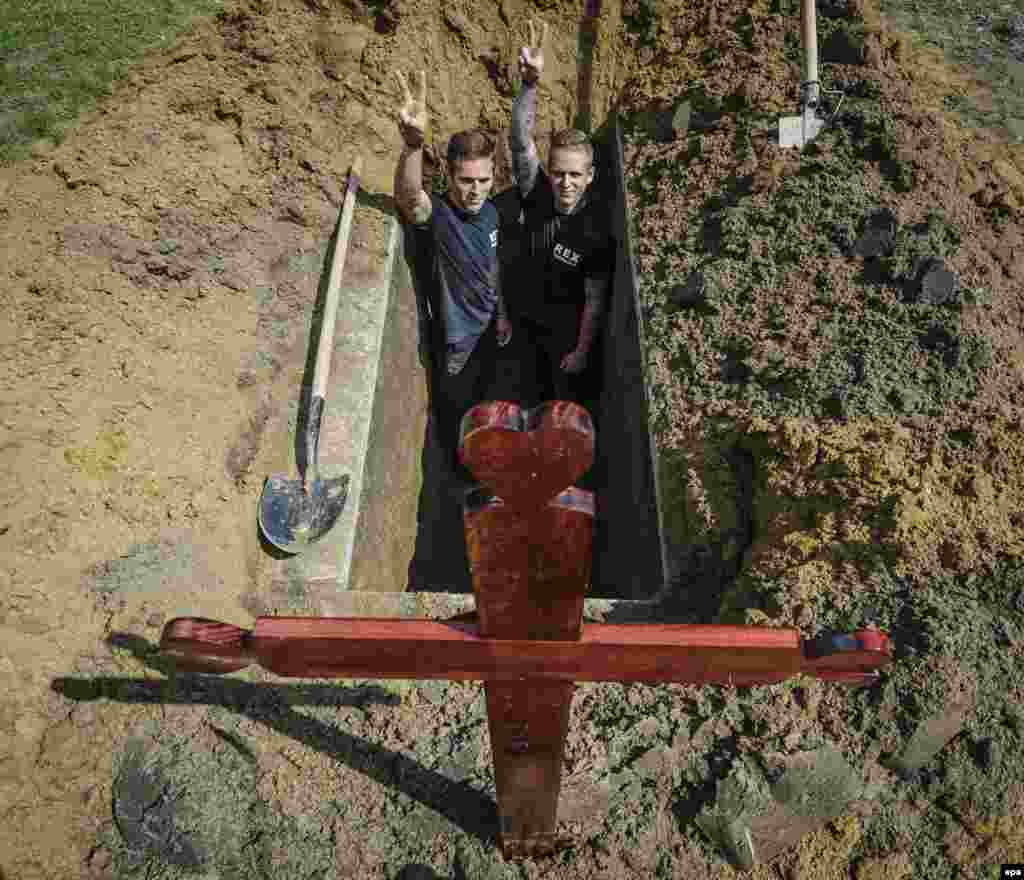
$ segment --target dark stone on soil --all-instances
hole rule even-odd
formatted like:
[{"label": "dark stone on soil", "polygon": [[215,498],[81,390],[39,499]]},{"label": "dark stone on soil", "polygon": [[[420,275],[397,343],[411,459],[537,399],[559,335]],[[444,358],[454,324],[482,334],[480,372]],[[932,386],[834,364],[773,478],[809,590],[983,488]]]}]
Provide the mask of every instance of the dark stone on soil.
[{"label": "dark stone on soil", "polygon": [[700,113],[691,113],[690,120],[690,127],[692,130],[699,131],[713,130],[719,127],[722,114],[711,111],[707,111]]},{"label": "dark stone on soil", "polygon": [[863,383],[866,377],[866,358],[863,352],[859,351],[848,353],[847,357],[852,373],[852,383],[858,385]]},{"label": "dark stone on soil", "polygon": [[843,29],[839,29],[828,38],[821,47],[821,62],[855,65],[862,65],[865,60],[865,49],[863,41],[853,36]]},{"label": "dark stone on soil", "polygon": [[994,625],[994,629],[996,642],[1001,646],[1006,647],[1013,647],[1017,645],[1021,642],[1021,637],[1019,632],[1015,626],[1009,621],[999,620]]},{"label": "dark stone on soil", "polygon": [[987,737],[980,740],[975,744],[974,753],[974,757],[977,764],[982,770],[986,771],[990,770],[995,760],[995,751],[996,747],[992,738]]},{"label": "dark stone on soil", "polygon": [[961,340],[949,332],[946,328],[939,325],[933,325],[926,333],[919,335],[918,341],[922,348],[928,351],[940,353],[947,368],[954,368],[959,364],[961,351]]},{"label": "dark stone on soil", "polygon": [[735,359],[731,357],[727,357],[722,364],[721,373],[721,381],[728,384],[745,384],[749,381],[753,374],[752,368],[744,361]]},{"label": "dark stone on soil", "polygon": [[853,230],[849,224],[844,223],[832,224],[831,239],[845,257],[852,255],[856,241]]},{"label": "dark stone on soil", "polygon": [[891,253],[894,243],[894,237],[893,233],[883,229],[867,228],[853,245],[852,251],[854,255],[866,258],[872,258]]},{"label": "dark stone on soil", "polygon": [[852,247],[852,253],[857,256],[871,258],[891,253],[894,245],[897,224],[895,216],[891,210],[886,207],[876,211],[867,218],[864,231]]},{"label": "dark stone on soil", "polygon": [[942,260],[933,258],[926,261],[919,271],[913,294],[913,299],[920,302],[933,305],[956,305],[960,303],[959,276],[955,272],[948,270]]},{"label": "dark stone on soil", "polygon": [[634,124],[648,135],[650,139],[658,143],[669,143],[684,138],[689,134],[718,128],[722,114],[708,110],[701,112],[694,111],[691,100],[682,100],[670,109],[650,109],[638,113],[634,120]]},{"label": "dark stone on soil", "polygon": [[698,270],[691,273],[685,284],[678,284],[673,287],[669,295],[670,304],[680,309],[697,307],[706,304],[707,300],[704,274]]}]

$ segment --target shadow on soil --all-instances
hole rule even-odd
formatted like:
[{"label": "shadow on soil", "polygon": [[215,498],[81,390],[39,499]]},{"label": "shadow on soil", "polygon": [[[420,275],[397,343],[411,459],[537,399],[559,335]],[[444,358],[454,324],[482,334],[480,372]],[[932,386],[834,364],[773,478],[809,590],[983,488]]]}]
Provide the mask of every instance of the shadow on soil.
[{"label": "shadow on soil", "polygon": [[402,754],[290,709],[292,705],[333,706],[395,705],[400,698],[375,685],[352,687],[335,684],[261,684],[204,675],[174,673],[172,662],[157,657],[157,647],[141,637],[125,633],[112,633],[107,643],[129,651],[146,665],[168,676],[166,682],[114,676],[94,677],[60,677],[53,680],[51,690],[73,701],[86,702],[103,699],[124,703],[151,705],[210,705],[232,710],[308,746],[427,807],[491,848],[496,845],[497,807],[494,800],[462,782],[456,782]]}]

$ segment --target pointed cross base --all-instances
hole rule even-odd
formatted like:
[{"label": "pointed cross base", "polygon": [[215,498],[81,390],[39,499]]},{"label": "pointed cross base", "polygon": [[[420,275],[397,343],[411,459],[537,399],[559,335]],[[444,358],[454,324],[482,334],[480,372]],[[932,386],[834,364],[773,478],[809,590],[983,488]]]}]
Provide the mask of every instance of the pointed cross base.
[{"label": "pointed cross base", "polygon": [[887,636],[872,630],[808,641],[793,629],[726,626],[582,624],[583,599],[590,582],[594,495],[571,487],[593,461],[593,429],[586,411],[571,403],[553,402],[526,414],[513,404],[489,403],[473,408],[462,421],[462,460],[495,494],[475,492],[464,507],[467,547],[478,613],[446,621],[357,618],[258,618],[252,631],[200,618],[178,618],[166,623],[159,647],[184,670],[227,674],[254,663],[282,676],[474,680],[484,681],[500,821],[499,840],[506,859],[548,855],[574,842],[556,831],[561,771],[571,703],[576,681],[711,683],[742,686],[776,683],[801,673],[849,684],[869,684],[891,657]]},{"label": "pointed cross base", "polygon": [[[467,503],[464,514],[468,558],[482,636],[498,639],[575,642],[581,638],[584,597],[590,583],[594,508],[593,493],[569,487],[593,464],[595,433],[588,411],[572,403],[552,402],[523,413],[516,405],[498,402],[472,408],[463,420],[460,453],[464,463],[498,498]],[[485,688],[500,824],[499,842],[506,859],[554,852],[572,841],[555,833],[563,756],[575,683],[526,678],[516,682],[486,681]]]}]

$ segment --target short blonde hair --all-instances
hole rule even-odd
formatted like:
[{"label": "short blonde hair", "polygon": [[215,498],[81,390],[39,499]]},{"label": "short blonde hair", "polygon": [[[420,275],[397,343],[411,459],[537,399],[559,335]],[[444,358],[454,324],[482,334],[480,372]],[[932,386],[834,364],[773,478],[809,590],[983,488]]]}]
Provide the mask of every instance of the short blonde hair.
[{"label": "short blonde hair", "polygon": [[589,136],[578,129],[568,128],[556,132],[552,137],[549,152],[549,162],[556,150],[568,150],[580,152],[585,154],[589,165],[593,167],[594,159],[594,151]]}]

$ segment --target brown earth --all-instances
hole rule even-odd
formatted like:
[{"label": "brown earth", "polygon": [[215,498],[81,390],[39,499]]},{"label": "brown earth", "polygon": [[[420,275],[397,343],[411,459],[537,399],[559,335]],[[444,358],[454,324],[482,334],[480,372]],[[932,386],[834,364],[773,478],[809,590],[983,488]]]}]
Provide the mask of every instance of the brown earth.
[{"label": "brown earth", "polygon": [[[641,110],[667,109],[694,84],[768,114],[793,114],[798,68],[782,49],[796,22],[766,3],[607,2],[597,25],[560,0],[503,0],[496,4],[239,0],[196,26],[171,50],[153,52],[60,146],[38,143],[30,160],[0,170],[3,516],[0,675],[0,872],[9,879],[184,875],[191,856],[228,877],[725,877],[734,874],[677,804],[720,774],[714,759],[732,729],[731,698],[688,687],[583,686],[574,706],[561,817],[585,844],[552,863],[503,865],[488,835],[493,785],[479,689],[465,685],[260,687],[269,677],[249,671],[230,681],[167,680],[150,652],[167,618],[192,613],[248,626],[252,613],[277,611],[254,519],[262,475],[292,469],[287,423],[306,354],[313,296],[348,164],[358,150],[366,162],[349,263],[356,274],[383,258],[396,146],[394,66],[428,69],[434,155],[453,131],[471,125],[505,129],[526,15],[540,12],[552,25],[538,130],[600,123],[614,103],[626,119]],[[648,310],[653,410],[680,545],[724,544],[741,511],[716,418],[758,464],[742,573],[726,590],[724,614],[813,632],[853,606],[877,556],[900,583],[987,584],[1024,552],[1024,446],[1020,434],[1024,354],[1019,278],[1024,277],[1024,147],[999,140],[1007,132],[966,128],[942,103],[949,94],[981,95],[988,86],[894,30],[868,2],[850,4],[865,30],[862,63],[836,73],[875,84],[890,127],[890,161],[906,167],[915,185],[899,192],[877,160],[847,167],[865,201],[890,206],[900,226],[921,222],[936,206],[959,231],[959,247],[946,259],[968,289],[988,292],[963,309],[961,330],[988,343],[988,359],[953,405],[903,414],[767,415],[747,398],[699,395],[673,364],[685,349],[694,375],[710,375],[720,359],[703,319],[667,308],[668,289],[696,267],[694,251],[678,248],[705,199],[747,177],[753,216],[807,165],[843,151],[826,139],[815,154],[784,153],[755,131],[745,139],[731,116],[700,136],[701,160],[684,160],[693,138],[663,142],[635,133],[626,142],[642,302]],[[940,839],[938,861],[958,877],[999,861],[1024,861],[1024,795],[1008,782],[1024,763],[992,715],[980,712],[952,749],[946,775],[967,774],[974,742],[997,738],[1005,776],[955,803],[924,787],[819,829],[758,877],[905,877],[921,867],[907,840]],[[947,647],[883,688],[886,720],[850,727],[847,694],[813,684],[763,689],[757,736],[745,734],[733,754],[795,748],[801,737],[826,737],[859,758],[865,775],[899,787],[877,759],[909,738],[914,721],[942,708],[958,677],[981,675]],[[750,330],[773,318],[788,328],[785,344],[766,338],[747,366],[765,368],[776,346],[790,368],[812,366],[822,354],[820,324],[835,310],[854,323],[864,315],[863,282],[850,262],[819,248],[777,271],[752,307],[721,300],[717,321]],[[1022,641],[1015,635],[987,689],[1019,706]],[[182,844],[161,820],[158,776],[187,781],[194,801],[177,805]],[[780,232],[746,236],[752,251],[821,235],[809,210]],[[150,810],[150,837],[130,838],[143,819],[116,813],[133,781]],[[906,627],[899,602],[881,588],[883,623]],[[711,286],[729,287],[736,266],[718,263]],[[1006,574],[984,597],[1011,601]],[[831,279],[828,305],[816,302],[818,275]],[[907,369],[929,370],[928,355],[914,353]],[[898,295],[882,287],[877,297],[895,309]],[[911,711],[907,693],[933,700]]]}]

